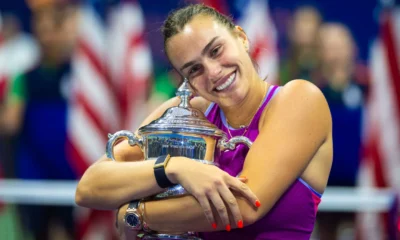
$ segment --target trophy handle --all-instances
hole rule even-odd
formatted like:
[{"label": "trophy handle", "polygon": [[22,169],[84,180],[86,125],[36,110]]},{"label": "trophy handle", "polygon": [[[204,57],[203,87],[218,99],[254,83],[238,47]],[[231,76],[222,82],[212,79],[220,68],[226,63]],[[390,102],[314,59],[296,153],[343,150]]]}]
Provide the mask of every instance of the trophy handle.
[{"label": "trophy handle", "polygon": [[232,137],[228,142],[226,138],[222,138],[219,143],[219,147],[221,151],[229,150],[233,150],[235,149],[237,144],[242,143],[246,145],[249,149],[252,145],[252,142],[247,137],[241,136]]},{"label": "trophy handle", "polygon": [[142,150],[143,146],[143,139],[136,136],[131,132],[130,131],[122,130],[120,131],[119,131],[114,134],[108,134],[109,139],[106,146],[106,156],[111,159],[115,161],[116,161],[114,157],[113,148],[116,142],[122,138],[127,139],[130,146],[133,146],[138,145]]}]

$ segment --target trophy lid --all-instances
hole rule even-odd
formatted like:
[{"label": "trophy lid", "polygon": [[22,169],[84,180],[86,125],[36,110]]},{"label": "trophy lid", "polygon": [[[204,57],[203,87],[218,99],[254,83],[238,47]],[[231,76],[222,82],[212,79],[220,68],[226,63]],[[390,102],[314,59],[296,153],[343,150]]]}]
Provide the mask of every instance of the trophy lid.
[{"label": "trophy lid", "polygon": [[139,133],[148,133],[162,131],[168,131],[184,133],[190,133],[202,135],[223,136],[224,134],[220,129],[210,122],[207,119],[201,111],[197,109],[191,107],[189,102],[192,97],[192,92],[189,87],[187,80],[186,78],[182,84],[177,90],[176,94],[181,100],[180,104],[176,107],[172,107],[166,110],[161,117],[144,126],[139,129]]}]

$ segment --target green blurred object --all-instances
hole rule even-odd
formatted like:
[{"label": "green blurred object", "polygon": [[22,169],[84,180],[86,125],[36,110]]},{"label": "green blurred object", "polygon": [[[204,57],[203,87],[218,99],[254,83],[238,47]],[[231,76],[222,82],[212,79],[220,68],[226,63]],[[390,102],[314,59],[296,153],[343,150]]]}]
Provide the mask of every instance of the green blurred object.
[{"label": "green blurred object", "polygon": [[177,89],[175,81],[171,75],[168,71],[162,70],[164,71],[159,71],[156,75],[154,84],[152,89],[152,93],[155,94],[165,96],[167,100],[168,99],[174,97],[176,89]]},{"label": "green blurred object", "polygon": [[29,235],[27,238],[28,233],[23,233],[19,222],[17,210],[15,205],[5,205],[0,211],[0,239],[15,240],[20,240],[22,239],[29,240],[33,239]]}]

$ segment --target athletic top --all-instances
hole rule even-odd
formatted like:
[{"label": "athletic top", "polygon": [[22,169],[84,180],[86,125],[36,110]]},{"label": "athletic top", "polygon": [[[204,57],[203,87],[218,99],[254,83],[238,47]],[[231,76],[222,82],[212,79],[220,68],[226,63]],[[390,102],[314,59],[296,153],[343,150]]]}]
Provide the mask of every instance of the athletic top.
[{"label": "athletic top", "polygon": [[[287,239],[294,240],[310,239],[314,226],[318,205],[320,202],[321,195],[313,189],[303,180],[299,176],[291,185],[266,215],[253,224],[240,229],[233,229],[229,232],[225,231],[200,233],[201,237],[206,240],[220,240],[227,239],[231,240],[254,239],[276,239],[283,240]],[[208,120],[214,124],[229,136],[228,127],[232,137],[238,136],[242,136],[242,134],[254,142],[259,134],[258,126],[260,118],[265,108],[280,89],[278,86],[271,86],[268,91],[261,105],[247,129],[235,129],[228,125],[223,112],[216,103],[211,103],[205,114]],[[222,152],[219,161],[220,168],[228,173],[232,176],[238,176],[242,170],[245,158],[249,150],[247,146],[240,144],[235,150]]]}]

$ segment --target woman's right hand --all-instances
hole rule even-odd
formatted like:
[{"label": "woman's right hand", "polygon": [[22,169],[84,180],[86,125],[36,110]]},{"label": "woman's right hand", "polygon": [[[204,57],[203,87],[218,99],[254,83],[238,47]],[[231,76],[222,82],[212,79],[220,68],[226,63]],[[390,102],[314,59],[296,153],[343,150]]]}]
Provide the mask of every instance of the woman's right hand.
[{"label": "woman's right hand", "polygon": [[216,226],[216,223],[210,203],[211,202],[217,211],[227,231],[229,231],[231,227],[229,219],[228,210],[230,211],[238,228],[243,227],[243,219],[235,197],[231,190],[233,190],[240,195],[247,199],[250,203],[256,207],[260,206],[259,200],[244,182],[245,178],[237,178],[232,176],[215,166],[200,163],[185,157],[172,157],[169,164],[166,169],[166,173],[171,182],[179,184],[187,191],[195,197],[201,205],[208,220],[215,230]]}]

